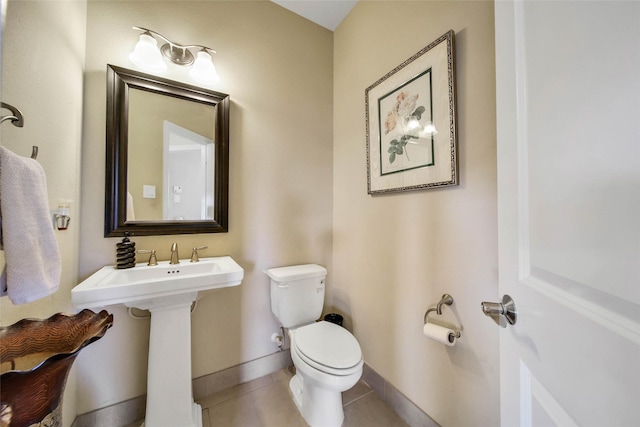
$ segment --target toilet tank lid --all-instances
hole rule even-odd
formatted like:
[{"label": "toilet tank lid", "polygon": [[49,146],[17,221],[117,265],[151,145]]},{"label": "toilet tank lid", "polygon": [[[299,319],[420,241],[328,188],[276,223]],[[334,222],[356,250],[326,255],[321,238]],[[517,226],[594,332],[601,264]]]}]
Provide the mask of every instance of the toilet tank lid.
[{"label": "toilet tank lid", "polygon": [[283,267],[273,268],[266,270],[265,273],[273,280],[277,282],[285,282],[326,276],[327,272],[326,268],[315,264],[306,264],[304,265],[299,265]]}]

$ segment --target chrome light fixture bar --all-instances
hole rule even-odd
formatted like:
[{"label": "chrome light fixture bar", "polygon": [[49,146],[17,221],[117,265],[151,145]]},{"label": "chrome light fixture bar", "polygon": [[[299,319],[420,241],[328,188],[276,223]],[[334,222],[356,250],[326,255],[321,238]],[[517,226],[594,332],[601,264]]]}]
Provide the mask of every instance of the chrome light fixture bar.
[{"label": "chrome light fixture bar", "polygon": [[[171,41],[161,34],[146,28],[134,26],[131,28],[142,32],[136,45],[133,52],[129,56],[132,62],[141,68],[151,71],[158,72],[166,70],[166,64],[162,61],[162,57],[176,65],[190,67],[190,76],[195,80],[201,83],[210,84],[218,82],[219,78],[209,52],[216,53],[216,51],[208,47],[200,45],[182,45]],[[197,57],[188,49],[198,49]],[[164,42],[158,50],[158,39]]]}]

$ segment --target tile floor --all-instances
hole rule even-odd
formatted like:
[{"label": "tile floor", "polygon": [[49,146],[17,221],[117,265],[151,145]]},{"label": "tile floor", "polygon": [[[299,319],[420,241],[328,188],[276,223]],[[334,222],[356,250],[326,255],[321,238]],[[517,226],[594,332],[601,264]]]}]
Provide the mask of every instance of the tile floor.
[{"label": "tile floor", "polygon": [[[306,427],[307,425],[297,409],[289,393],[289,380],[293,374],[287,368],[240,385],[221,391],[197,401],[203,408],[203,427]],[[343,394],[343,401],[345,416],[343,427],[409,427],[366,383],[360,381],[357,385]]]}]

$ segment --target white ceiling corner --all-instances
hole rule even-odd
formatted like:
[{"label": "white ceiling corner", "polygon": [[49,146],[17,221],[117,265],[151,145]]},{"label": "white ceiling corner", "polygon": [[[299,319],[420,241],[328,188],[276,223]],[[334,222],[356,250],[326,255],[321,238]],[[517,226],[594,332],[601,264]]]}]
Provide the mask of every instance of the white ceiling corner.
[{"label": "white ceiling corner", "polygon": [[273,2],[329,30],[334,31],[355,5],[358,0],[270,0]]}]

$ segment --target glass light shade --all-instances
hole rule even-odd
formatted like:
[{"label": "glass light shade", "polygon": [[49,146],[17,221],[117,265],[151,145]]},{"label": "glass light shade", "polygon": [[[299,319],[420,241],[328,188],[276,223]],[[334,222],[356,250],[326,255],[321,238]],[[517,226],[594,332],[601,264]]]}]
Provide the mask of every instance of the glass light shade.
[{"label": "glass light shade", "polygon": [[165,71],[167,67],[162,58],[162,56],[158,47],[156,39],[148,34],[140,34],[139,40],[135,47],[133,52],[129,55],[129,59],[137,66],[147,71],[158,72]]},{"label": "glass light shade", "polygon": [[203,50],[198,52],[194,63],[189,72],[190,76],[199,83],[208,84],[215,84],[221,79],[217,73],[210,54]]}]

